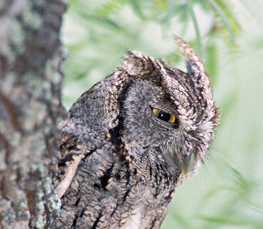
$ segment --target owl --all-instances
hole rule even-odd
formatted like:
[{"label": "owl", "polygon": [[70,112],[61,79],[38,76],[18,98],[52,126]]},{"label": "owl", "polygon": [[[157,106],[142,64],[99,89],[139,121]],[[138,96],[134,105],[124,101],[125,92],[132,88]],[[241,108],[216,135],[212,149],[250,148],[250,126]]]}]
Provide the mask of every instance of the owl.
[{"label": "owl", "polygon": [[219,113],[214,103],[210,80],[200,59],[191,47],[177,36],[176,41],[186,61],[187,73],[168,65],[163,61],[158,61],[153,58],[137,52],[129,52],[123,57],[123,62],[114,72],[82,94],[69,110],[67,119],[61,121],[59,125],[61,129],[59,169],[56,181],[56,190],[61,200],[60,218],[54,223],[53,228],[134,229],[148,229],[159,228],[168,210],[175,189],[187,177],[194,172],[207,153],[211,142],[214,136],[214,127],[218,124],[217,120]]}]

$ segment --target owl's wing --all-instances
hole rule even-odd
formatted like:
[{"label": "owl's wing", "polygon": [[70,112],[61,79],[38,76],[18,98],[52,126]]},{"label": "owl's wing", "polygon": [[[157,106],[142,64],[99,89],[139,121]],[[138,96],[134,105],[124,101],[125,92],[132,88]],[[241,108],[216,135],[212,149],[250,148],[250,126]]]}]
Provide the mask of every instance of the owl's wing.
[{"label": "owl's wing", "polygon": [[105,140],[105,132],[100,128],[96,130],[90,128],[87,123],[80,122],[75,119],[70,118],[64,120],[60,122],[58,126],[61,131],[61,137],[60,137],[58,154],[59,154],[58,166],[58,170],[57,175],[54,182],[55,189],[61,199],[69,187],[77,171],[79,165],[81,161],[86,159],[90,155],[94,152],[95,149],[100,148]]},{"label": "owl's wing", "polygon": [[61,157],[61,158],[58,163],[58,172],[55,183],[55,189],[57,192],[59,197],[61,198],[69,187],[78,167],[79,164],[81,160],[85,155],[85,152],[77,137],[70,133],[62,132],[62,135],[60,141],[59,153]]}]

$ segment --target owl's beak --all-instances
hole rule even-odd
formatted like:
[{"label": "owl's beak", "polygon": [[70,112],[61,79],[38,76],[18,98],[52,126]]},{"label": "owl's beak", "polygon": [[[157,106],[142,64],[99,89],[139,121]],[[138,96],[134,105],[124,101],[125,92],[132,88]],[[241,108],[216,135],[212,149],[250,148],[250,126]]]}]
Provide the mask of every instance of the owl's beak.
[{"label": "owl's beak", "polygon": [[181,173],[179,177],[180,178],[184,177],[193,167],[195,159],[195,154],[193,153],[189,154],[191,155],[185,156],[185,157],[182,163],[179,164],[179,165],[181,169]]}]

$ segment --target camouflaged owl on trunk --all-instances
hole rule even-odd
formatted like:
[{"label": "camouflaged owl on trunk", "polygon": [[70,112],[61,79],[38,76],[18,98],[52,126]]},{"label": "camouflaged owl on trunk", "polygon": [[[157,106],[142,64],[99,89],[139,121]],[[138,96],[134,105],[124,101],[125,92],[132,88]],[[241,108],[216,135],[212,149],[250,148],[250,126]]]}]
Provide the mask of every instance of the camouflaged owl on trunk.
[{"label": "camouflaged owl on trunk", "polygon": [[175,189],[183,180],[195,171],[199,164],[206,155],[214,135],[214,128],[217,124],[218,110],[214,103],[210,80],[200,59],[190,46],[180,39],[176,38],[177,43],[186,60],[188,73],[186,73],[138,52],[128,52],[123,62],[114,72],[85,92],[73,105],[68,114],[68,118],[60,122],[62,132],[59,151],[61,156],[56,184],[56,189],[62,201],[60,217],[53,227],[58,228],[134,229],[159,228],[168,210]]}]

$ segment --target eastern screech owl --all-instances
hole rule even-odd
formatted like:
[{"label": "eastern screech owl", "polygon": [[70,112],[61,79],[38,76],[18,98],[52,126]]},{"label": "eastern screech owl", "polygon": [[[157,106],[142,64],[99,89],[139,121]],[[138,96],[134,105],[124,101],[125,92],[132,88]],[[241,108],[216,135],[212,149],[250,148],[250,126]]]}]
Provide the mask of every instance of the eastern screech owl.
[{"label": "eastern screech owl", "polygon": [[214,136],[214,128],[217,124],[218,110],[214,104],[210,81],[205,71],[203,63],[191,47],[179,38],[175,38],[186,60],[188,73],[186,73],[138,52],[128,52],[123,62],[113,73],[84,93],[74,104],[70,110],[67,118],[60,123],[62,131],[59,151],[61,155],[56,189],[62,201],[60,217],[53,228],[81,228],[130,229],[159,228],[167,212],[174,191],[184,178],[195,171],[199,163],[207,153],[210,143]]}]

